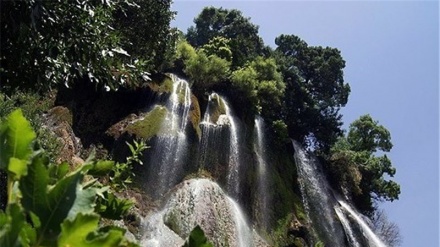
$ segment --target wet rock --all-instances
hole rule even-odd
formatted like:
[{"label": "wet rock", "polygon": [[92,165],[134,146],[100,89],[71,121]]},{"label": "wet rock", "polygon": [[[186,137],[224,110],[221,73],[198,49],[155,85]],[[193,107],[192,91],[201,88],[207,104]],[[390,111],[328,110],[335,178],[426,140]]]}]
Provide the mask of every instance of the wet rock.
[{"label": "wet rock", "polygon": [[206,237],[216,246],[269,246],[257,234],[253,232],[246,223],[243,213],[239,210],[238,205],[231,200],[217,184],[208,179],[190,179],[180,184],[176,190],[170,194],[162,211],[153,214],[147,217],[143,225],[146,233],[142,242],[146,246],[154,245],[159,246],[181,246],[183,240],[187,238],[194,227],[199,225],[205,233]]},{"label": "wet rock", "polygon": [[60,163],[65,161],[72,164],[74,166],[82,164],[84,162],[79,156],[82,149],[82,145],[80,139],[76,137],[73,131],[72,126],[72,115],[69,109],[65,107],[61,106],[56,106],[48,111],[48,113],[44,115],[44,121],[43,128],[46,128],[57,137],[61,145],[59,154],[55,159],[55,163]]}]

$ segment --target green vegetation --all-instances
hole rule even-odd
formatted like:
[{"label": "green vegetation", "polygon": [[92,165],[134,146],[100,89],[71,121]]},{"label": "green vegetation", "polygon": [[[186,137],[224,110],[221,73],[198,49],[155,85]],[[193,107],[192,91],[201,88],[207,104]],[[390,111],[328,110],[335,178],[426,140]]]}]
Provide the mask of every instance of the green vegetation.
[{"label": "green vegetation", "polygon": [[191,232],[189,237],[187,241],[185,243],[183,247],[213,247],[213,244],[208,241],[204,234],[203,230],[197,225]]},{"label": "green vegetation", "polygon": [[[153,1],[105,1],[105,3],[90,1],[23,1],[13,0],[1,2],[1,28],[2,32],[1,47],[1,68],[0,73],[1,89],[9,94],[15,89],[31,89],[37,92],[42,92],[63,85],[72,86],[81,81],[85,81],[93,83],[100,88],[116,89],[121,86],[128,87],[136,86],[142,82],[141,75],[146,71],[160,71],[173,55],[175,42],[173,40],[169,24],[174,14],[170,9],[171,1],[167,0],[159,2]],[[140,36],[138,30],[143,30]]]},{"label": "green vegetation", "polygon": [[186,35],[187,39],[191,45],[198,48],[213,42],[212,40],[218,36],[231,41],[227,43],[232,53],[232,67],[237,68],[244,65],[245,63],[262,54],[264,47],[262,39],[258,34],[258,26],[251,23],[249,18],[245,18],[239,10],[229,10],[221,8],[209,7],[205,7],[202,11],[194,20],[195,26],[190,27]]},{"label": "green vegetation", "polygon": [[225,59],[221,58],[214,54],[210,55],[206,54],[204,49],[199,49],[195,50],[192,46],[185,41],[181,41],[178,46],[177,51],[177,59],[181,59],[184,65],[183,70],[191,79],[193,81],[196,88],[204,89],[208,89],[214,85],[225,80],[229,76],[229,72],[230,62]]},{"label": "green vegetation", "polygon": [[345,62],[341,56],[340,51],[334,48],[317,46],[317,47],[310,46],[298,37],[293,35],[281,35],[274,40],[277,46],[275,51],[286,85],[286,93],[284,98],[284,102],[282,118],[288,124],[290,136],[297,140],[310,145],[327,152],[331,146],[337,139],[343,133],[341,129],[342,123],[339,109],[347,103],[350,88],[348,84],[344,83],[343,74],[343,69],[345,66]]},{"label": "green vegetation", "polygon": [[281,106],[281,102],[285,89],[285,85],[282,79],[282,75],[278,70],[277,64],[273,58],[266,59],[262,57],[258,57],[249,63],[244,67],[233,72],[231,78],[233,85],[239,90],[241,95],[245,97],[249,100],[249,107],[257,108],[255,112],[265,111],[262,113],[273,111]]},{"label": "green vegetation", "polygon": [[[100,211],[95,208],[95,201],[100,197],[108,201],[110,197],[104,197],[112,194],[108,187],[102,185],[95,179],[87,181],[83,178],[90,172],[93,173],[98,164],[90,160],[76,170],[70,171],[67,164],[55,165],[50,163],[44,152],[35,148],[33,144],[36,135],[28,121],[24,118],[21,110],[15,110],[0,124],[0,169],[7,172],[7,185],[8,191],[7,206],[5,211],[0,211],[0,242],[2,246],[95,246],[99,245],[120,246],[137,246],[124,238],[125,229],[112,226],[103,228],[98,226],[100,218],[108,216],[116,219],[121,215],[107,214],[111,212],[121,214],[126,213],[126,207],[131,202],[119,199],[117,203],[125,205],[122,209]],[[107,213],[100,216],[99,212]]]},{"label": "green vegetation", "polygon": [[392,147],[391,139],[389,131],[368,115],[364,115],[350,125],[349,131],[346,137],[341,137],[336,144],[332,147],[331,152],[329,172],[333,177],[338,186],[348,189],[349,192],[358,208],[369,215],[373,214],[374,208],[374,200],[385,200],[392,201],[399,198],[400,190],[400,186],[395,182],[391,180],[386,180],[386,176],[393,177],[396,171],[386,154],[378,157],[377,152],[389,152]]},{"label": "green vegetation", "polygon": [[[258,26],[254,24],[238,10],[209,7],[203,9],[185,35],[169,26],[175,13],[170,9],[171,0],[155,1],[151,0],[81,1],[31,1],[11,0],[1,1],[0,88],[0,184],[1,189],[0,246],[70,246],[99,246],[106,245],[133,246],[123,236],[125,230],[115,227],[100,227],[100,219],[122,219],[133,203],[115,195],[130,186],[134,175],[131,169],[135,164],[142,164],[140,157],[146,146],[142,141],[128,144],[132,155],[124,162],[89,159],[71,171],[67,163],[53,164],[60,151],[59,141],[49,128],[45,128],[45,114],[73,126],[87,126],[81,138],[90,144],[103,126],[111,126],[114,119],[104,117],[113,114],[106,97],[115,97],[116,93],[107,91],[136,91],[147,82],[152,91],[167,94],[173,90],[173,82],[165,72],[173,71],[187,77],[193,92],[190,119],[196,135],[200,137],[200,105],[206,106],[207,96],[214,91],[227,98],[237,116],[247,127],[258,113],[266,120],[270,146],[282,153],[289,138],[295,139],[322,157],[334,186],[348,193],[360,211],[374,215],[376,201],[399,199],[400,185],[389,179],[397,172],[386,155],[392,148],[390,132],[367,114],[352,123],[345,136],[340,111],[347,103],[351,88],[343,79],[344,60],[339,50],[331,47],[311,46],[295,35],[281,34],[275,40],[276,48],[266,47],[258,33]],[[283,202],[276,213],[279,221],[274,233],[275,242],[279,245],[303,246],[303,240],[287,232],[293,213],[301,221],[306,218],[302,204],[294,189],[297,185],[295,166],[281,153],[272,164],[275,200]],[[129,123],[125,131],[136,139],[148,140],[161,132],[161,126],[167,114],[166,106],[157,106],[137,121]],[[86,96],[64,104],[69,107],[52,108],[56,99],[63,103],[61,91],[73,87]],[[89,99],[100,110],[89,114],[96,117],[86,118],[83,112],[72,114],[69,110],[88,111],[79,101],[86,101],[87,95],[104,96],[96,101]],[[200,228],[196,226],[185,246],[210,246]],[[211,121],[216,122],[227,109],[218,97],[210,101]],[[196,176],[206,175],[203,169]],[[130,109],[131,114],[140,109]],[[19,106],[23,111],[14,111]]]}]

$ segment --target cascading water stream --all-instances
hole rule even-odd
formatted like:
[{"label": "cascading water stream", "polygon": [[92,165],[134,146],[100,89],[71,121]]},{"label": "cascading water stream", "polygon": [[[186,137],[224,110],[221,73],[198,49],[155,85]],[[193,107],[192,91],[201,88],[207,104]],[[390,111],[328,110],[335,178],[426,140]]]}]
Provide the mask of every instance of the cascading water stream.
[{"label": "cascading water stream", "polygon": [[[237,199],[239,194],[240,184],[239,174],[240,166],[239,139],[237,122],[227,101],[221,96],[213,92],[209,97],[208,105],[201,123],[202,133],[199,162],[201,167],[209,167],[213,165],[213,163],[220,164],[227,163],[226,185],[228,193],[234,198]],[[224,153],[225,145],[227,148],[226,157],[218,153],[220,152]],[[224,143],[223,140],[229,140],[229,143]],[[215,118],[211,116],[215,114]]]},{"label": "cascading water stream", "polygon": [[352,207],[342,200],[338,200],[338,202],[341,206],[342,209],[348,212],[350,216],[354,219],[361,228],[365,237],[366,237],[370,245],[370,246],[379,247],[387,247],[380,239],[372,230],[365,221],[361,218],[360,214],[355,211]]},{"label": "cascading water stream", "polygon": [[341,208],[336,206],[335,209],[335,211],[343,226],[349,242],[352,247],[362,247],[356,237],[350,224],[350,222],[342,211]]},{"label": "cascading water stream", "polygon": [[304,206],[311,224],[314,226],[317,231],[319,238],[323,240],[330,246],[346,246],[345,244],[343,230],[336,220],[333,206],[336,202],[330,195],[332,194],[326,180],[318,169],[317,162],[310,160],[304,149],[296,142],[292,140],[293,145],[295,152],[294,156],[298,171],[298,177],[303,198]]},{"label": "cascading water stream", "polygon": [[240,181],[239,177],[240,163],[239,149],[238,138],[238,132],[237,125],[234,118],[230,107],[227,101],[223,100],[225,105],[226,113],[229,119],[230,123],[230,145],[229,162],[227,180],[227,190],[236,200],[239,195]]},{"label": "cascading water stream", "polygon": [[[355,210],[330,188],[326,179],[323,174],[319,169],[319,162],[313,157],[309,157],[299,144],[292,140],[295,151],[295,159],[298,170],[298,175],[304,202],[305,208],[313,226],[318,230],[318,235],[330,246],[346,246],[343,233],[344,231],[347,238],[349,246],[354,247],[362,247],[364,242],[358,237],[363,236],[370,247],[387,247],[372,230],[368,225]],[[356,235],[354,228],[358,225],[362,234]],[[343,227],[335,220],[335,213]],[[348,218],[354,219],[355,225]]]},{"label": "cascading water stream", "polygon": [[250,247],[254,246],[253,244],[253,240],[252,231],[249,227],[247,223],[246,218],[244,214],[239,206],[234,200],[229,197],[227,197],[231,206],[232,211],[233,211],[236,228],[236,236],[238,240],[238,247]]},{"label": "cascading water stream", "polygon": [[187,137],[185,132],[188,121],[188,116],[191,104],[191,92],[187,81],[171,74],[171,78],[173,82],[173,90],[166,104],[168,110],[165,118],[161,125],[161,135],[158,135],[157,139],[153,147],[153,153],[151,157],[150,163],[155,169],[149,177],[149,181],[152,185],[152,193],[154,197],[159,197],[178,182],[179,178],[183,175],[183,165],[185,161],[185,156],[187,152]]},{"label": "cascading water stream", "polygon": [[209,240],[216,246],[226,246],[251,247],[255,245],[255,241],[259,240],[258,236],[254,236],[252,229],[248,224],[246,217],[238,204],[223,191],[218,184],[208,179],[192,179],[184,181],[181,186],[170,194],[166,203],[160,211],[149,214],[142,222],[141,227],[143,234],[141,238],[141,246],[150,247],[180,247],[188,237],[191,231],[195,226],[199,225],[204,231]]},{"label": "cascading water stream", "polygon": [[257,140],[254,144],[254,148],[256,153],[258,164],[258,189],[257,187],[258,201],[259,201],[257,205],[258,209],[258,219],[261,225],[262,229],[267,230],[269,221],[269,214],[268,205],[270,205],[269,197],[268,184],[267,159],[265,149],[264,122],[262,118],[258,116],[255,120],[255,133]]}]

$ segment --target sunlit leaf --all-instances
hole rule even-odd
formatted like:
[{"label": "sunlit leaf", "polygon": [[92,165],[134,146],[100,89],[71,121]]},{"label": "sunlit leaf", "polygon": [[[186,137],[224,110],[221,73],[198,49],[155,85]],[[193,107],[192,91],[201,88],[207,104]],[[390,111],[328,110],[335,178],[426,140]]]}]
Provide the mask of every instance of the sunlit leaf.
[{"label": "sunlit leaf", "polygon": [[27,160],[32,153],[31,146],[32,141],[35,139],[36,135],[32,129],[30,123],[24,117],[21,110],[19,109],[11,113],[4,122],[0,125],[0,169],[6,169],[12,157],[14,159],[13,164],[9,170],[18,178],[26,174],[27,170],[27,163],[23,161],[18,163],[18,160]]},{"label": "sunlit leaf", "polygon": [[97,231],[99,220],[99,216],[95,214],[78,214],[74,220],[67,220],[63,222],[61,227],[62,231],[59,239],[58,240],[58,246],[63,247],[68,247],[72,246],[81,247],[92,247],[117,246],[122,241],[125,231],[119,228],[107,228],[106,231]]}]

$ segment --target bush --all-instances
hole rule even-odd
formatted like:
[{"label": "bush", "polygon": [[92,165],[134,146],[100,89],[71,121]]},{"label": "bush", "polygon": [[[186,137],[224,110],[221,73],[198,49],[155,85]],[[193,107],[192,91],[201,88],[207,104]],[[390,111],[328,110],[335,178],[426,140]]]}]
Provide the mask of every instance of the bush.
[{"label": "bush", "polygon": [[223,81],[227,79],[230,74],[230,62],[225,59],[221,58],[214,54],[208,56],[203,49],[196,50],[190,45],[186,41],[182,41],[177,47],[177,59],[183,62],[183,72],[190,77],[196,88],[202,91],[207,90],[214,85]]},{"label": "bush", "polygon": [[[136,246],[124,237],[125,230],[115,226],[103,227],[98,226],[101,216],[109,218],[118,218],[126,212],[131,203],[123,199],[116,199],[110,192],[107,187],[102,185],[94,179],[85,182],[84,177],[89,174],[96,173],[97,168],[103,168],[89,158],[85,164],[70,172],[68,164],[64,163],[59,165],[51,164],[43,151],[38,149],[33,145],[36,135],[29,122],[24,118],[21,110],[15,110],[0,125],[0,170],[7,173],[7,205],[5,211],[0,211],[0,246],[7,246],[99,246]],[[98,212],[94,204],[99,197],[112,204],[100,204]]]}]

